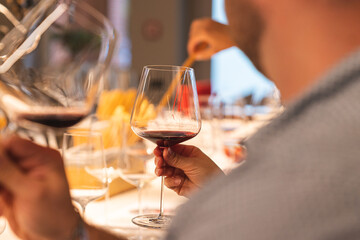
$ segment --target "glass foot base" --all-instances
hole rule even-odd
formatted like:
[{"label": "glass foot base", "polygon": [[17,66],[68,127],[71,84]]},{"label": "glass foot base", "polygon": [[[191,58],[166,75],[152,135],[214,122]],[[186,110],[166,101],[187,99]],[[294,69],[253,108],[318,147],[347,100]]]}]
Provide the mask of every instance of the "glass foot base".
[{"label": "glass foot base", "polygon": [[160,216],[157,214],[149,214],[147,215],[143,215],[135,217],[132,220],[133,223],[139,226],[147,228],[158,229],[165,229],[170,225],[172,217],[168,215],[164,215]]}]

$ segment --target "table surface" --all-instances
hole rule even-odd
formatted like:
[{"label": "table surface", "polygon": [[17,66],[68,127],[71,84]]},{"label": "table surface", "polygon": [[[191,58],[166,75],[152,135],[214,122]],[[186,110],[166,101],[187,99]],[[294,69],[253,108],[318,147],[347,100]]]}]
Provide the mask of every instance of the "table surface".
[{"label": "table surface", "polygon": [[[106,200],[90,202],[86,209],[86,221],[104,228],[116,234],[119,234],[127,236],[132,236],[141,235],[149,237],[152,237],[148,239],[160,239],[164,232],[159,230],[155,230],[141,229],[132,223],[131,219],[137,215],[138,203],[137,189],[133,189],[114,196]],[[143,190],[142,194],[144,211],[147,213],[158,213],[159,206],[160,186],[160,178],[157,178],[146,186]],[[185,202],[186,198],[180,196],[165,187],[165,192],[164,205],[165,213],[174,214],[176,207]],[[20,240],[12,232],[8,225],[4,233],[0,235],[0,240]]]}]

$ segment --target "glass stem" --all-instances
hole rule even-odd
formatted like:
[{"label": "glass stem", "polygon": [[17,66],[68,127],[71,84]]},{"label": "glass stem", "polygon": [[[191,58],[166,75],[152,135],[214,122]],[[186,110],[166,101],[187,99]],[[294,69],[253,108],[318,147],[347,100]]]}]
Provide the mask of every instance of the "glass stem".
[{"label": "glass stem", "polygon": [[80,207],[79,211],[80,209],[80,215],[84,220],[85,218],[85,213],[86,205],[88,204],[80,202],[79,203]]},{"label": "glass stem", "polygon": [[164,190],[164,176],[161,176],[161,187],[160,202],[160,212],[158,218],[162,218],[163,216],[163,206]]},{"label": "glass stem", "polygon": [[140,183],[137,187],[138,195],[138,214],[141,215],[143,214],[142,197],[142,190],[144,185],[141,181]]},{"label": "glass stem", "polygon": [[111,180],[112,179],[108,178],[108,187],[109,187],[107,191],[106,190],[105,199],[105,222],[107,226],[110,226],[109,215],[109,210],[110,208],[109,207],[111,198],[110,200],[110,191],[109,191]]},{"label": "glass stem", "polygon": [[85,205],[81,205],[81,209],[82,213],[81,214],[84,219],[85,217],[85,212],[86,206]]}]

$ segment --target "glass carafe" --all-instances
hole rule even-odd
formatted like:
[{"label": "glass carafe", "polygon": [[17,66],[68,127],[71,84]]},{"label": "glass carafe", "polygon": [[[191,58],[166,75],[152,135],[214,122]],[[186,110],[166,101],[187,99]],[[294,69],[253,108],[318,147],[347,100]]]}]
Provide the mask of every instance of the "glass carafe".
[{"label": "glass carafe", "polygon": [[[115,48],[116,35],[110,22],[100,13],[88,5],[85,0],[68,1],[42,0],[28,10],[23,19],[16,21],[9,11],[2,14],[14,25],[0,41],[0,107],[5,113],[9,121],[8,129],[30,135],[41,133],[48,136],[51,131],[58,136],[62,136],[63,130],[76,124],[90,114],[93,110],[102,87],[102,82]],[[49,138],[45,139],[49,144]]]}]

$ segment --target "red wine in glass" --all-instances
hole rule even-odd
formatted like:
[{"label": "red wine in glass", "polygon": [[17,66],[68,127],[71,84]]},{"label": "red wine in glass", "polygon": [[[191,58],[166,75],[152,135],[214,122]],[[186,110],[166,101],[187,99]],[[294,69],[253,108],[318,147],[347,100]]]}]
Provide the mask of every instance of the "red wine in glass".
[{"label": "red wine in glass", "polygon": [[183,142],[192,138],[196,136],[198,134],[197,133],[189,131],[164,131],[158,130],[154,131],[148,130],[147,131],[139,132],[139,136],[141,137],[149,140],[161,147],[170,147],[179,143]]},{"label": "red wine in glass", "polygon": [[36,123],[55,128],[67,128],[72,126],[78,123],[88,115],[84,112],[80,112],[64,113],[59,112],[57,113],[25,113],[19,114],[18,119],[20,121],[24,120]]}]

